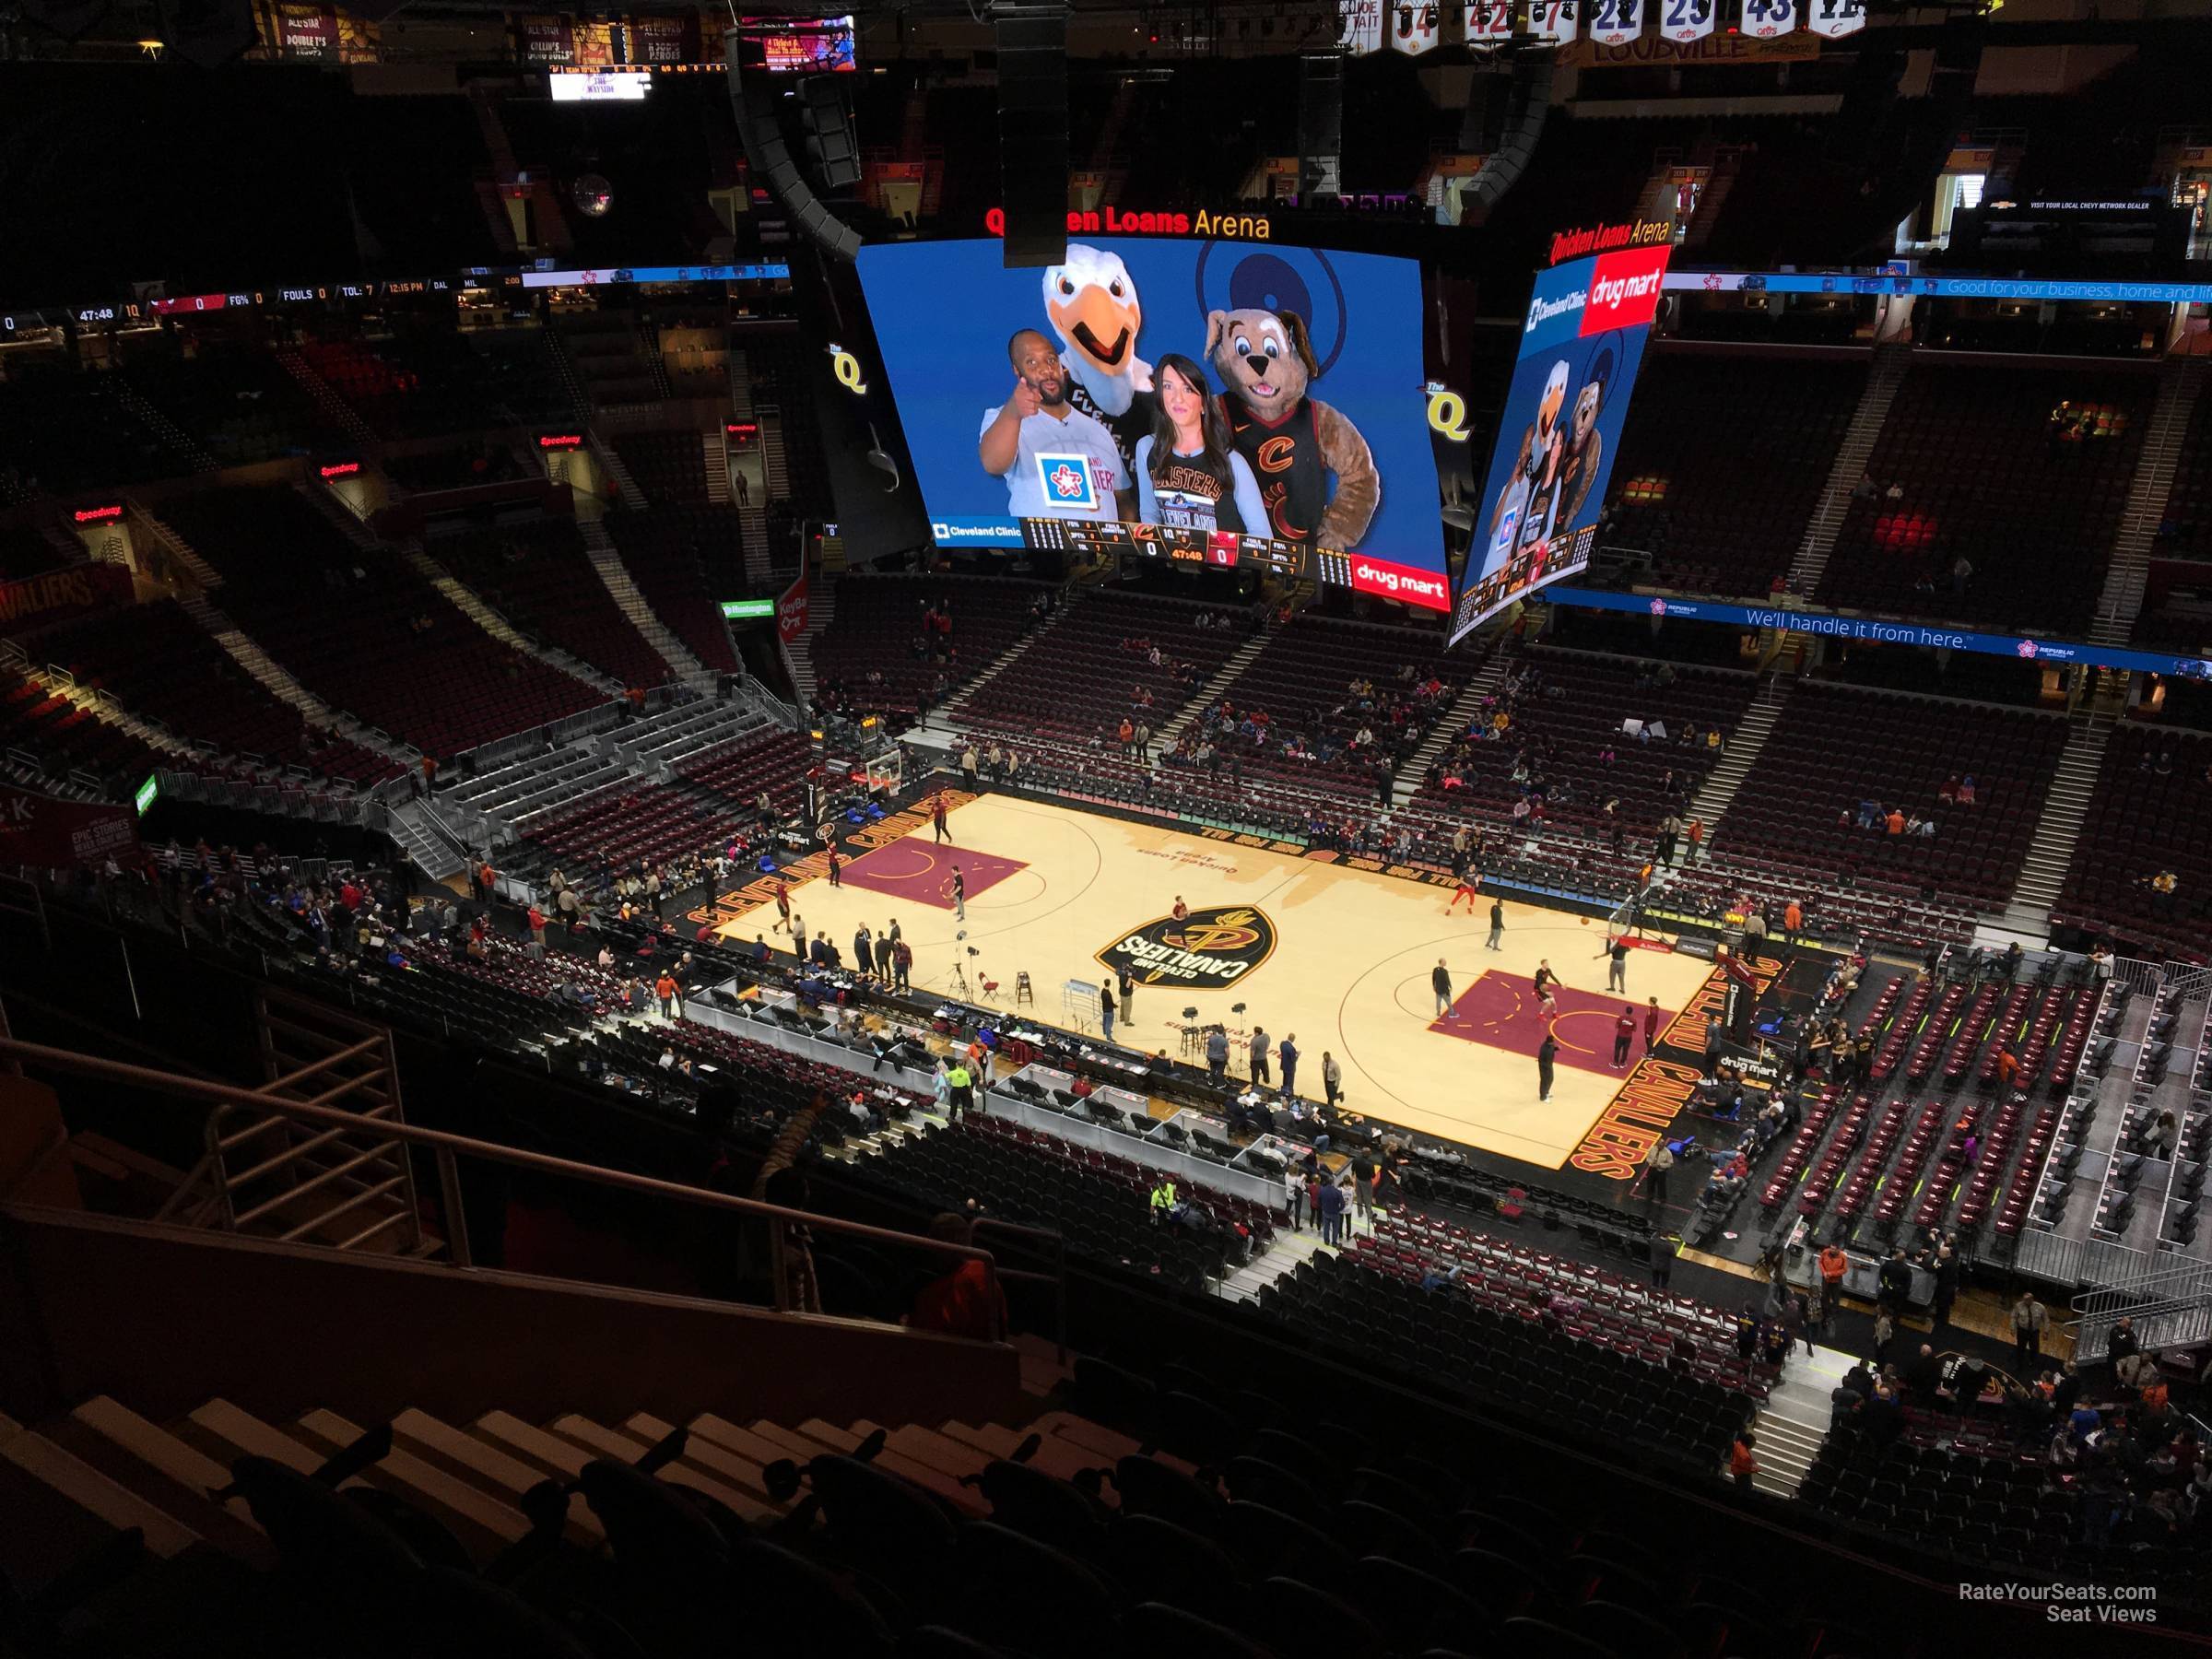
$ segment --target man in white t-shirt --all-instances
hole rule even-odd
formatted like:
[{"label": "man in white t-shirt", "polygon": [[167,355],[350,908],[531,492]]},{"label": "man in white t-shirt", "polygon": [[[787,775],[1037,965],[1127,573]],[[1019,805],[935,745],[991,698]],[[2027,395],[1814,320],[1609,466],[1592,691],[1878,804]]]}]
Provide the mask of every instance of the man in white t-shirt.
[{"label": "man in white t-shirt", "polygon": [[1008,354],[1018,378],[1007,402],[985,413],[979,441],[979,458],[984,471],[1006,480],[1010,514],[1017,517],[1109,520],[1126,519],[1131,482],[1125,476],[1115,439],[1102,424],[1068,403],[1066,372],[1055,351],[1037,330],[1021,330],[1009,340]]}]

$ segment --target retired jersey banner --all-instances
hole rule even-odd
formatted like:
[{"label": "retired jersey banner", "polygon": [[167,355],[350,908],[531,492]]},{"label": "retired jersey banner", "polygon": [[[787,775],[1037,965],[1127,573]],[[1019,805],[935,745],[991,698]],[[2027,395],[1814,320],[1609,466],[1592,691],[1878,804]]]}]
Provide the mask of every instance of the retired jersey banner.
[{"label": "retired jersey banner", "polygon": [[1512,33],[1512,0],[1473,0],[1463,6],[1463,24],[1466,45],[1476,52],[1489,52],[1511,42]]},{"label": "retired jersey banner", "polygon": [[1642,30],[1644,0],[1586,0],[1589,38],[1605,45],[1621,45],[1637,39]]},{"label": "retired jersey banner", "polygon": [[1712,33],[1716,0],[1654,0],[1660,20],[1660,33],[1670,41],[1686,44],[1704,39]]},{"label": "retired jersey banner", "polygon": [[1761,39],[1773,38],[1788,34],[1794,30],[1798,21],[1797,0],[1743,0],[1742,27],[1744,34]]},{"label": "retired jersey banner", "polygon": [[1402,53],[1418,56],[1429,53],[1438,45],[1440,34],[1440,5],[1434,0],[1395,0],[1390,6],[1392,48]]},{"label": "retired jersey banner", "polygon": [[1865,27],[1865,0],[1806,0],[1806,26],[1813,34],[1828,39],[1839,39],[1857,32]]},{"label": "retired jersey banner", "polygon": [[1540,40],[1560,44],[1571,42],[1577,38],[1577,0],[1538,0],[1530,6],[1530,21],[1532,33]]},{"label": "retired jersey banner", "polygon": [[1382,50],[1383,28],[1383,0],[1339,0],[1340,26],[1339,45],[1347,49],[1355,56],[1367,55]]}]

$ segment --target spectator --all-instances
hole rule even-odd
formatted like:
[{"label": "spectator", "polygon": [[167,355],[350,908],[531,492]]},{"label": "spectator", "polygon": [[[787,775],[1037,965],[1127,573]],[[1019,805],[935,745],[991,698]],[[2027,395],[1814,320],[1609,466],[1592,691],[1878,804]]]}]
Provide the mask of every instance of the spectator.
[{"label": "spectator", "polygon": [[1729,1459],[1729,1472],[1734,1483],[1740,1488],[1747,1490],[1752,1489],[1759,1465],[1755,1451],[1757,1441],[1755,1433],[1747,1429],[1737,1434],[1732,1445]]},{"label": "spectator", "polygon": [[[905,1322],[910,1327],[982,1341],[1001,1340],[1008,1328],[1008,1314],[1003,1289],[984,1257],[969,1257],[917,1291],[913,1306]],[[947,1211],[934,1218],[928,1227],[929,1237],[947,1244],[972,1245],[972,1225],[967,1217]]]}]

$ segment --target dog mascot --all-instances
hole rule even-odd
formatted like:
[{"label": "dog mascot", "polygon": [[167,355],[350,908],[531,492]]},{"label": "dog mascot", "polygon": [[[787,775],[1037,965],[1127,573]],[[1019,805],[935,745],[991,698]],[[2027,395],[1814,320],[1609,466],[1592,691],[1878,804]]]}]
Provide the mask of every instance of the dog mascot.
[{"label": "dog mascot", "polygon": [[1353,548],[1367,531],[1379,506],[1380,482],[1370,447],[1355,425],[1341,411],[1307,395],[1318,371],[1303,319],[1293,312],[1238,310],[1209,314],[1206,357],[1226,388],[1221,404],[1236,449],[1253,469],[1267,508],[1273,536],[1283,541],[1342,551]]},{"label": "dog mascot", "polygon": [[1068,402],[1106,427],[1122,453],[1124,477],[1134,477],[1134,453],[1138,442],[1152,432],[1156,406],[1150,364],[1136,356],[1136,339],[1143,324],[1142,306],[1135,283],[1119,255],[1088,245],[1070,243],[1065,263],[1046,268],[1042,285],[1046,313],[1069,377]]}]

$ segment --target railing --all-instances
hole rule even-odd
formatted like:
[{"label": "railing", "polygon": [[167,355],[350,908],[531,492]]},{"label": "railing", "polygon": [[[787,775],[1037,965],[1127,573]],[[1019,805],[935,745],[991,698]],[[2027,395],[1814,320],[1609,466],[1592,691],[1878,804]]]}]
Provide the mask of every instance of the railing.
[{"label": "railing", "polygon": [[[434,1159],[441,1199],[445,1253],[441,1262],[452,1271],[473,1269],[458,1160],[468,1157],[512,1169],[695,1206],[720,1214],[765,1223],[776,1309],[794,1312],[788,1254],[805,1232],[858,1239],[944,1258],[949,1266],[980,1260],[986,1270],[993,1341],[1005,1338],[995,1312],[999,1280],[1017,1279],[1055,1284],[1065,1355],[1065,1264],[1058,1234],[993,1220],[984,1223],[994,1230],[1053,1242],[1053,1271],[1041,1272],[1000,1268],[988,1250],[820,1215],[406,1124],[394,1117],[375,1123],[377,1137],[427,1152]],[[295,1100],[0,1036],[0,1064],[98,1078],[215,1107],[268,1114],[317,1135],[359,1133],[363,1114],[327,1104],[362,1086],[359,1078],[344,1081],[312,1098]],[[367,1051],[348,1046],[314,1066],[297,1069],[282,1081],[294,1088]],[[4,1009],[0,1009],[0,1034],[6,1030]]]}]

